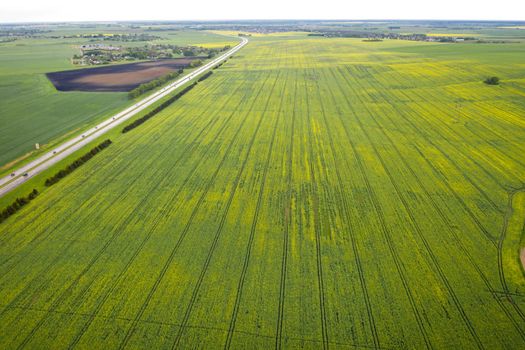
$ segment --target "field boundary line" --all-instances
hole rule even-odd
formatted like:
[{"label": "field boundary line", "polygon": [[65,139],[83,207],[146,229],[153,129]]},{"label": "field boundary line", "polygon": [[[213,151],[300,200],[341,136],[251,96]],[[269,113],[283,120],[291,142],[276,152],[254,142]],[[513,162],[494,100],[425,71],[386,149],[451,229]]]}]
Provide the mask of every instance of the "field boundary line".
[{"label": "field boundary line", "polygon": [[[46,309],[32,308],[15,306],[10,309],[18,309],[23,311],[44,312],[48,312],[59,315],[88,317],[91,315],[87,313],[68,312],[62,311],[51,311]],[[141,320],[140,323],[168,326],[173,327],[181,327],[180,324],[170,322],[147,320]],[[186,328],[193,329],[198,329],[220,331],[225,333],[229,330],[223,328],[199,325],[187,325]],[[236,330],[235,333],[236,333],[270,339],[275,337],[271,335],[263,334],[240,330]],[[374,349],[375,347],[364,344],[355,344],[339,342],[332,342],[330,344],[348,346],[363,349],[361,348]],[[96,318],[114,321],[112,320],[131,322],[132,319],[123,317],[105,316],[98,315]],[[320,343],[321,341],[314,339],[310,339],[292,336],[288,339],[310,343]],[[388,348],[380,348],[386,350],[395,350]]]}]

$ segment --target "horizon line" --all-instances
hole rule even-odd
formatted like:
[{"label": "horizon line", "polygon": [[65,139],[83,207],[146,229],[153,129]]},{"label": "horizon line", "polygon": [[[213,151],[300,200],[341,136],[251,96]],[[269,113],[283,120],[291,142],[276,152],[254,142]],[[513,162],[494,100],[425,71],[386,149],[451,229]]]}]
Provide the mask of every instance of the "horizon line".
[{"label": "horizon line", "polygon": [[319,18],[315,19],[299,18],[275,19],[253,19],[248,18],[244,19],[175,19],[171,20],[165,19],[146,19],[124,20],[74,20],[70,21],[66,20],[62,21],[54,20],[30,20],[26,21],[22,20],[9,21],[5,22],[0,20],[0,25],[11,24],[73,24],[96,23],[176,23],[186,23],[229,22],[276,22],[299,21],[320,22],[318,21],[333,22],[339,22],[343,21],[350,22],[386,22],[390,21],[409,22],[416,22],[420,21],[431,22],[484,22],[491,23],[500,22],[521,23],[525,23],[525,19],[520,20],[500,19],[448,19],[444,18],[440,19],[413,19],[391,18],[387,19],[385,18],[351,19],[327,19]]}]

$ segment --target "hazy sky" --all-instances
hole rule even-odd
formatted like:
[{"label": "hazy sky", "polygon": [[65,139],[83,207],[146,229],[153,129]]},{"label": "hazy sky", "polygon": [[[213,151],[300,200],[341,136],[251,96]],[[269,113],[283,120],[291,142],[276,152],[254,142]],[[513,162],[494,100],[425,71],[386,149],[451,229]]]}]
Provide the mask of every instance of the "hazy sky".
[{"label": "hazy sky", "polygon": [[240,0],[140,0],[89,0],[85,1],[63,0],[0,0],[0,22],[43,21],[100,21],[123,20],[199,20],[222,19],[442,19],[525,20],[525,0],[361,0],[258,0],[254,1]]}]

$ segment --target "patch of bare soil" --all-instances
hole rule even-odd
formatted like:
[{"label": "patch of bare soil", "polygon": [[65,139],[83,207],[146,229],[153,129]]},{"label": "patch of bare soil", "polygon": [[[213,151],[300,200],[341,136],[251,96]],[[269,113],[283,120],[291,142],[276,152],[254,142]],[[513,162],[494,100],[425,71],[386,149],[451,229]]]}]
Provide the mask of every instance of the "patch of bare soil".
[{"label": "patch of bare soil", "polygon": [[112,65],[90,68],[48,73],[46,74],[57,90],[64,91],[129,91],[144,83],[151,81],[162,76],[186,67],[194,60],[199,59],[203,59],[203,57],[193,57],[189,58],[166,59],[155,61],[133,63],[127,64]]}]

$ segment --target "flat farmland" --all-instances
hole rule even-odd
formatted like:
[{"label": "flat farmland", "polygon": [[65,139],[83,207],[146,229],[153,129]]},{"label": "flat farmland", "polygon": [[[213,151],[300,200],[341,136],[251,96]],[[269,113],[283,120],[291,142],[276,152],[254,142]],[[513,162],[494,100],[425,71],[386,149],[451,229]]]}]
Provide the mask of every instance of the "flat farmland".
[{"label": "flat farmland", "polygon": [[206,57],[194,57],[188,58],[167,59],[134,63],[110,65],[100,67],[80,69],[48,73],[46,75],[56,88],[61,91],[109,91],[113,92],[124,91],[129,91],[137,87],[142,84],[176,71],[188,67],[191,62],[198,59],[206,59]]},{"label": "flat farmland", "polygon": [[[108,44],[108,41],[96,41],[86,38],[61,37],[95,32],[110,33],[143,33],[142,29],[131,30],[124,28],[116,31],[114,27],[100,26],[89,29],[74,27],[53,27],[50,32],[31,38],[22,38],[12,42],[0,42],[0,172],[6,172],[13,161],[36,154],[34,143],[38,143],[44,148],[82,131],[95,123],[120,111],[133,102],[128,100],[126,92],[113,92],[57,91],[45,74],[49,72],[54,72],[74,69],[71,59],[74,55],[80,53],[79,46],[85,44]],[[234,38],[205,32],[172,30],[155,33],[160,38],[151,42],[157,44],[192,45],[222,47],[227,44],[233,46],[239,41]],[[149,42],[125,42],[111,41],[111,45],[142,46]]]},{"label": "flat farmland", "polygon": [[[477,46],[475,54],[455,55],[452,45],[397,41],[367,42],[351,39],[309,38],[305,36],[259,36],[179,100],[136,129],[112,139],[112,146],[42,194],[0,226],[0,348],[108,349],[135,348],[317,348],[516,349],[525,347],[525,280],[518,261],[525,215],[524,195],[525,69],[518,57],[524,57],[525,47],[514,43],[511,51],[497,50],[491,45]],[[504,81],[499,87],[482,84],[483,77],[498,74]],[[488,64],[483,55],[497,57]]]}]

